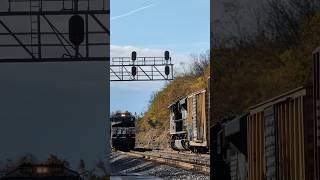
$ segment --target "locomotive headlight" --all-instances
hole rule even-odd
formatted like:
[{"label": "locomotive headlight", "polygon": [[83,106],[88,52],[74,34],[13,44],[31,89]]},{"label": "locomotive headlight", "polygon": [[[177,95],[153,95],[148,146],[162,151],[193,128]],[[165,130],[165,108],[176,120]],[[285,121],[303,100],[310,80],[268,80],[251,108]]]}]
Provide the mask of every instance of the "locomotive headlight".
[{"label": "locomotive headlight", "polygon": [[121,117],[125,117],[126,115],[125,114],[121,114]]},{"label": "locomotive headlight", "polygon": [[48,167],[38,167],[37,166],[36,171],[38,174],[43,174],[48,173]]}]

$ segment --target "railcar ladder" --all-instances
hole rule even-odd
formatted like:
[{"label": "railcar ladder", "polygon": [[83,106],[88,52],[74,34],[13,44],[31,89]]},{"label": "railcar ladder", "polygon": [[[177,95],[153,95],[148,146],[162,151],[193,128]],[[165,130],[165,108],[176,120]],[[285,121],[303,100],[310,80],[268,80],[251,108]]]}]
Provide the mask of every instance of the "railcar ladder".
[{"label": "railcar ladder", "polygon": [[31,15],[31,12],[37,12],[42,10],[42,0],[30,0],[30,4],[29,2],[30,8],[30,23],[31,45],[31,52],[35,58],[36,57],[41,58],[40,45],[40,16],[38,15]]},{"label": "railcar ladder", "polygon": [[231,155],[230,160],[230,172],[231,180],[238,180],[239,176],[238,169],[238,154],[237,152],[233,152],[235,153]]},{"label": "railcar ladder", "polygon": [[196,96],[197,95],[193,96],[192,101],[192,116],[193,122],[192,120],[193,124],[192,122],[193,126],[193,140],[196,140],[194,141],[198,140],[198,131],[197,133],[198,129],[197,116],[197,100]]},{"label": "railcar ladder", "polygon": [[265,131],[264,133],[265,147],[266,169],[266,180],[274,180],[276,179],[277,169],[276,150],[276,133],[275,135],[276,126],[275,111],[273,106],[270,106],[264,110],[264,118],[265,120],[264,125]]}]

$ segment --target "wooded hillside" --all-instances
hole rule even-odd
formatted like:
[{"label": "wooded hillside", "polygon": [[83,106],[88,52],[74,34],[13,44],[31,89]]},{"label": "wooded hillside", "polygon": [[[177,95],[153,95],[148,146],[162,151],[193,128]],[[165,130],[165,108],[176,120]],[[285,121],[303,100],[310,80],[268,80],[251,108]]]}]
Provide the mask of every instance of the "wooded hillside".
[{"label": "wooded hillside", "polygon": [[164,147],[168,147],[169,121],[169,105],[178,100],[196,91],[203,89],[207,87],[208,79],[210,73],[209,58],[209,53],[204,53],[197,57],[193,57],[193,62],[190,66],[186,71],[187,72],[177,74],[174,80],[169,82],[163,89],[159,91],[154,93],[150,100],[150,104],[148,109],[144,116],[137,121],[138,133],[138,138],[137,138],[139,146],[152,147],[157,146]]}]

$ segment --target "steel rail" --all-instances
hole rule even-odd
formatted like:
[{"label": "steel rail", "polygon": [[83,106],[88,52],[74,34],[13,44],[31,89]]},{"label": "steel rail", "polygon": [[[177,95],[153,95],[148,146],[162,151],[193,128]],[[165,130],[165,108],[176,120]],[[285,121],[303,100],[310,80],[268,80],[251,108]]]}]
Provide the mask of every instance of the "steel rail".
[{"label": "steel rail", "polygon": [[158,155],[154,154],[148,154],[143,152],[131,151],[130,152],[116,151],[126,155],[143,159],[150,161],[152,161],[163,164],[174,166],[189,170],[200,172],[205,174],[209,174],[210,172],[210,165],[208,164],[201,163],[197,162],[193,162],[184,160],[182,160],[183,158],[182,157],[178,158],[173,158],[169,156],[165,156],[160,154],[160,152]]}]

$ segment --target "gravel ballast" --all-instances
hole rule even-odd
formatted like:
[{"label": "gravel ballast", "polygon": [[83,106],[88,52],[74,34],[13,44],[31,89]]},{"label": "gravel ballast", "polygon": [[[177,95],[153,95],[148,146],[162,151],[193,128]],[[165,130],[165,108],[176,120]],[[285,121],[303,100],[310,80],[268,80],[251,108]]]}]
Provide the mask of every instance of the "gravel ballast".
[{"label": "gravel ballast", "polygon": [[210,180],[209,175],[191,171],[158,163],[146,160],[139,158],[132,157],[127,155],[115,152],[111,152],[111,171],[112,175],[130,175],[132,174],[137,175],[152,176],[159,177],[166,180],[186,180],[190,179],[191,180]]}]

